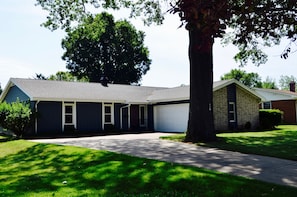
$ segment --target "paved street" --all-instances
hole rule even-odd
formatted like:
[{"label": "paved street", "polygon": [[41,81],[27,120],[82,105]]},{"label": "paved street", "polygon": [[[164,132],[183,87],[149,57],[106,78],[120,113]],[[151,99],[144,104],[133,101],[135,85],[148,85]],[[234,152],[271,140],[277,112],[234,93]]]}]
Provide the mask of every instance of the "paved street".
[{"label": "paved street", "polygon": [[212,148],[199,147],[195,145],[187,143],[174,142],[165,140],[160,140],[159,136],[171,135],[167,133],[148,133],[144,134],[136,134],[116,135],[75,138],[53,139],[47,139],[31,140],[44,143],[52,143],[64,145],[71,145],[85,147],[98,150],[106,150],[141,157],[165,161],[188,165],[209,169],[232,174],[235,175],[248,177],[274,183],[279,184],[297,187],[297,162],[293,161],[254,155],[244,154],[235,152],[220,150]]}]

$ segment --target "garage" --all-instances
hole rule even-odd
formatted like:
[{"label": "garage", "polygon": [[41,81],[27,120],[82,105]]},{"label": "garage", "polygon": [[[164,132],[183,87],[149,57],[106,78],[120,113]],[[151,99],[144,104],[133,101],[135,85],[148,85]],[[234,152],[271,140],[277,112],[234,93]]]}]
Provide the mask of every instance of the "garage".
[{"label": "garage", "polygon": [[187,128],[188,117],[189,105],[188,103],[183,103],[181,104],[175,104],[159,105],[155,105],[154,108],[154,125],[155,131],[168,132],[185,132]]}]

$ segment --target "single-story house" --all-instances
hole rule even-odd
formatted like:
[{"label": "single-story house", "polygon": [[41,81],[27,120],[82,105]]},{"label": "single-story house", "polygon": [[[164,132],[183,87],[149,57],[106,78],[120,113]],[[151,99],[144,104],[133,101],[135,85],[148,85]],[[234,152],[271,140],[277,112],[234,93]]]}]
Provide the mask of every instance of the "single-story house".
[{"label": "single-story house", "polygon": [[287,124],[296,124],[297,122],[297,94],[295,91],[295,85],[291,86],[290,90],[285,90],[269,89],[255,88],[254,90],[256,93],[262,97],[262,101],[260,105],[261,110],[262,109],[278,109],[284,112],[283,117],[283,122]]},{"label": "single-story house", "polygon": [[[187,128],[189,101],[189,86],[184,86],[173,88],[151,87],[109,84],[106,88],[99,83],[71,82],[28,79],[11,78],[5,88],[0,98],[0,102],[13,102],[18,99],[22,101],[30,101],[32,108],[39,114],[35,122],[32,132],[38,135],[42,135],[61,134],[67,131],[74,131],[78,133],[90,133],[106,131],[114,129],[119,130],[147,130],[169,132],[184,132]],[[258,127],[259,119],[258,108],[261,98],[252,90],[235,80],[226,80],[213,83],[214,98],[214,117],[216,130],[239,129],[243,127],[248,123],[254,128]]]}]

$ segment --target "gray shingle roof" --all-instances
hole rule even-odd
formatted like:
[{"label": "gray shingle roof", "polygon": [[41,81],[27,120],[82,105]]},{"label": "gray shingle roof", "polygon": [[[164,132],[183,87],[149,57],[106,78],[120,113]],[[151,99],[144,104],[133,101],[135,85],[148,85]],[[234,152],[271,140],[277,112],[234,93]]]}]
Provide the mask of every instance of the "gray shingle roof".
[{"label": "gray shingle roof", "polygon": [[108,87],[104,87],[99,83],[70,82],[60,81],[40,80],[30,79],[21,79],[13,78],[9,81],[18,87],[25,93],[29,96],[31,100],[70,101],[87,101],[91,102],[106,101],[115,102],[142,103],[146,101],[146,99],[154,90],[163,89],[158,87],[148,87],[138,86],[122,85],[108,84]]},{"label": "gray shingle roof", "polygon": [[[43,80],[27,79],[11,78],[5,90],[8,91],[9,87],[15,85],[19,88],[33,100],[54,101],[71,101],[94,102],[110,102],[135,103],[151,103],[172,101],[189,100],[189,86],[183,86],[172,88],[138,86],[126,85],[108,84],[108,87],[104,87],[99,83],[73,82],[57,81]],[[247,91],[257,96],[255,92],[246,87],[235,80],[225,80],[223,81],[218,81],[213,83],[213,90],[215,91],[230,84],[235,83],[237,84]],[[5,95],[5,92],[0,99],[1,101]]]},{"label": "gray shingle roof", "polygon": [[[184,100],[189,100],[190,91],[190,87],[187,85],[188,86],[183,86],[172,88],[156,90],[153,93],[153,94],[148,97],[148,101],[155,102],[177,101]],[[230,84],[235,82],[235,80],[222,80],[224,81],[219,81],[213,82],[213,91],[215,91]]]},{"label": "gray shingle roof", "polygon": [[269,89],[258,88],[254,88],[254,91],[261,95],[264,101],[269,101],[286,100],[297,100],[297,92],[292,92],[288,90]]}]

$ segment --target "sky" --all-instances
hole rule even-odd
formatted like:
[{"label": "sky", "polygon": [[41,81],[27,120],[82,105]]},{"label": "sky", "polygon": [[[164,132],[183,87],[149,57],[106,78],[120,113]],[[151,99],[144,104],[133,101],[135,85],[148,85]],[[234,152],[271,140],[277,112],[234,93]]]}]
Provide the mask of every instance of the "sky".
[{"label": "sky", "polygon": [[[0,37],[0,83],[3,90],[10,77],[27,78],[34,78],[38,72],[46,76],[54,74],[58,71],[67,71],[65,62],[61,58],[64,52],[61,46],[61,41],[66,35],[63,31],[59,30],[53,32],[39,25],[45,21],[47,13],[40,8],[35,6],[35,0],[1,0],[0,7],[0,22],[1,26]],[[136,28],[145,32],[145,44],[149,49],[152,62],[150,69],[142,78],[141,85],[148,86],[173,87],[179,86],[183,84],[188,85],[189,81],[188,40],[188,32],[183,28],[178,28],[181,24],[178,15],[166,14],[164,24],[160,26],[154,25],[148,27],[143,25],[142,20],[133,20],[131,21]],[[248,72],[257,72],[264,81],[268,76],[278,82],[281,75],[297,76],[297,53],[290,54],[289,58],[285,60],[280,58],[280,55],[290,41],[284,40],[281,45],[270,48],[264,49],[270,57],[267,63],[258,67],[250,65],[240,68]],[[220,80],[220,77],[232,69],[239,68],[233,58],[237,51],[237,48],[231,45],[224,47],[220,44],[220,40],[216,39],[214,46],[214,81]],[[121,12],[115,12],[115,19],[122,19]]]}]

